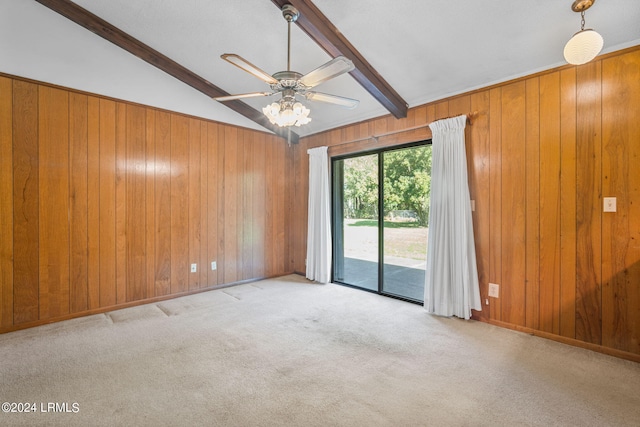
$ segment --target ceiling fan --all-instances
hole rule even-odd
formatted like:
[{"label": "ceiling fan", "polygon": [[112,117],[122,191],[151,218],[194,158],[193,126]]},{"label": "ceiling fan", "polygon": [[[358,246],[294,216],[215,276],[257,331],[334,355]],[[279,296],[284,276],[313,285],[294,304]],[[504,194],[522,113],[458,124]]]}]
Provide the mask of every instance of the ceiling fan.
[{"label": "ceiling fan", "polygon": [[296,21],[299,15],[299,11],[291,5],[287,4],[282,7],[282,14],[288,24],[287,70],[270,75],[264,71],[238,55],[234,54],[222,54],[221,58],[256,77],[270,85],[272,92],[255,92],[217,97],[213,99],[222,102],[247,98],[269,96],[281,94],[281,99],[263,108],[263,112],[269,119],[271,123],[281,126],[299,126],[310,122],[312,118],[308,117],[310,111],[295,98],[299,96],[311,101],[318,101],[333,104],[350,109],[354,108],[359,104],[358,100],[309,90],[328,80],[355,69],[352,61],[343,56],[339,56],[304,75],[290,69],[291,31],[291,23]]}]

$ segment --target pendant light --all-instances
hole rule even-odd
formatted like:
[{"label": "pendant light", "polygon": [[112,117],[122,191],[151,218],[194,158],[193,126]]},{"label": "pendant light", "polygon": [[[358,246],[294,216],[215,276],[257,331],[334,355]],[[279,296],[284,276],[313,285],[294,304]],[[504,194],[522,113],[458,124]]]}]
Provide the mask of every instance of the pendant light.
[{"label": "pendant light", "polygon": [[585,29],[585,11],[591,7],[595,2],[595,0],[575,0],[571,7],[573,11],[581,13],[581,30],[573,35],[573,36],[566,44],[564,50],[564,56],[567,62],[574,65],[580,65],[588,62],[595,58],[601,52],[603,45],[603,39],[601,35],[592,29]]}]

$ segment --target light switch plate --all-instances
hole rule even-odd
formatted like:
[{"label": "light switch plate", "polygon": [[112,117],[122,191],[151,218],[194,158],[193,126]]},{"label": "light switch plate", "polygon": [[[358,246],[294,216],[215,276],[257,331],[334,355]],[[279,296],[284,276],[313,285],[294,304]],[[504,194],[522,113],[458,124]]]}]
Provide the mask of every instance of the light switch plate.
[{"label": "light switch plate", "polygon": [[195,264],[191,264],[191,273],[193,273],[197,272],[197,264],[193,263]]},{"label": "light switch plate", "polygon": [[606,212],[616,212],[617,210],[617,203],[616,197],[605,197],[603,203],[603,211]]},{"label": "light switch plate", "polygon": [[217,269],[217,265],[216,261],[212,261],[211,264],[211,269],[212,271]]},{"label": "light switch plate", "polygon": [[491,283],[489,283],[489,287],[488,294],[489,297],[498,298],[499,298],[499,284]]}]

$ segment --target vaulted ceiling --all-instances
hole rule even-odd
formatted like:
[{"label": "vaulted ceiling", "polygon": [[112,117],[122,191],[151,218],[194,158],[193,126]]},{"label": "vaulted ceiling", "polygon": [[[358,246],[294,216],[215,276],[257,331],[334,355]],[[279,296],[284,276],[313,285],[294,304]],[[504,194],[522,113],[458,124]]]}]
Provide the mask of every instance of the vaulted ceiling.
[{"label": "vaulted ceiling", "polygon": [[[355,61],[358,69],[317,86],[319,91],[359,99],[361,104],[353,111],[322,103],[304,101],[311,110],[312,123],[293,130],[303,136],[386,114],[402,115],[403,103],[413,106],[564,64],[562,52],[565,43],[580,27],[580,15],[570,10],[572,0],[539,0],[533,1],[493,0],[489,2],[454,0],[349,0],[290,0],[304,15],[292,29],[291,68],[305,74],[341,52]],[[273,99],[253,98],[233,109],[211,99],[212,92],[185,83],[102,38],[34,0],[0,2],[0,72],[12,74],[255,129],[278,131],[256,116],[258,123],[249,117]],[[269,90],[266,84],[220,59],[222,53],[237,53],[270,74],[287,68],[287,26],[279,9],[284,0],[109,0],[76,0],[74,3],[198,78],[201,83],[230,94]],[[605,40],[603,53],[640,44],[640,3],[636,0],[599,0],[586,13],[587,27],[597,30]]]}]

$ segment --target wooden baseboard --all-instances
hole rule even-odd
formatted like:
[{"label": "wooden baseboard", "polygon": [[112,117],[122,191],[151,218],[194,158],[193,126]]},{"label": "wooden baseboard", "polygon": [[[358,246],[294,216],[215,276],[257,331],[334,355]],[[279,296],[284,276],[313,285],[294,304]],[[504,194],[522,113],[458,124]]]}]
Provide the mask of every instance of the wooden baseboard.
[{"label": "wooden baseboard", "polygon": [[632,353],[604,346],[586,342],[571,338],[561,336],[546,332],[504,322],[490,319],[478,316],[473,316],[473,319],[482,322],[494,325],[500,327],[517,331],[569,345],[582,348],[635,362],[640,363],[640,354]]}]

